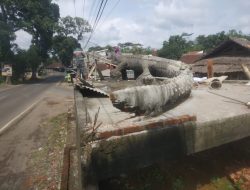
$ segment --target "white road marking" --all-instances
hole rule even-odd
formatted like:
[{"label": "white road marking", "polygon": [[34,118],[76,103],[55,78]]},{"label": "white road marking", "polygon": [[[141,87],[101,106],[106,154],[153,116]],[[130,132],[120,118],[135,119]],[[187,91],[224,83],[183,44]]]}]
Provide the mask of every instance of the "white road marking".
[{"label": "white road marking", "polygon": [[6,124],[0,129],[0,135],[7,129],[12,126],[12,125],[16,123],[21,119],[33,109],[36,105],[37,104],[42,100],[42,98],[32,104],[22,112],[15,117]]}]

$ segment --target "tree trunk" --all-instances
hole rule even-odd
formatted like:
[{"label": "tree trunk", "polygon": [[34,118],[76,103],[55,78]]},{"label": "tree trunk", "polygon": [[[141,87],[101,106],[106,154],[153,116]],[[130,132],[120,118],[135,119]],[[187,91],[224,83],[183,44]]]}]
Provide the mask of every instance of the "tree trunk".
[{"label": "tree trunk", "polygon": [[37,74],[36,69],[32,69],[32,73],[31,80],[37,79]]},{"label": "tree trunk", "polygon": [[[4,49],[4,60],[7,60],[9,58],[12,51],[11,50],[11,45],[10,32],[12,31],[9,31],[8,30],[9,34],[5,36],[5,40],[7,43]],[[7,12],[6,8],[2,5],[0,5],[0,10],[2,14],[2,20],[6,26],[10,26],[8,24],[8,19]]]},{"label": "tree trunk", "polygon": [[11,84],[11,77],[10,76],[6,76],[6,84]]}]

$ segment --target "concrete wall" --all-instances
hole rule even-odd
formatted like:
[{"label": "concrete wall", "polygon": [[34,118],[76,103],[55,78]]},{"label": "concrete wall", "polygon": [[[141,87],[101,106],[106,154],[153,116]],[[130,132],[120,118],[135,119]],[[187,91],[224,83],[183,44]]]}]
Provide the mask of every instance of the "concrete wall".
[{"label": "concrete wall", "polygon": [[95,172],[91,174],[93,174],[98,180],[113,176],[119,175],[119,174],[147,166],[148,166],[160,159],[173,159],[185,154],[185,146],[183,146],[182,133],[177,126],[168,127],[159,129],[137,133],[120,137],[115,137],[92,144],[91,158],[90,167],[88,173]]},{"label": "concrete wall", "polygon": [[224,119],[216,120],[209,122],[201,123],[196,126],[193,130],[194,138],[194,151],[189,153],[193,153],[205,150],[225,144],[231,142],[250,136],[250,114],[243,114],[245,115],[241,115]]},{"label": "concrete wall", "polygon": [[236,115],[236,116],[219,119],[203,122],[188,121],[181,124],[168,124],[168,126],[143,131],[122,136],[118,136],[110,137],[106,139],[91,141],[85,138],[84,128],[87,115],[87,104],[88,98],[83,98],[79,92],[75,92],[75,96],[77,115],[78,130],[81,135],[81,147],[79,150],[81,154],[82,181],[84,185],[91,183],[95,183],[99,180],[114,176],[127,171],[148,166],[161,159],[174,159],[184,155],[188,155],[205,150],[231,142],[250,136],[250,113]]}]

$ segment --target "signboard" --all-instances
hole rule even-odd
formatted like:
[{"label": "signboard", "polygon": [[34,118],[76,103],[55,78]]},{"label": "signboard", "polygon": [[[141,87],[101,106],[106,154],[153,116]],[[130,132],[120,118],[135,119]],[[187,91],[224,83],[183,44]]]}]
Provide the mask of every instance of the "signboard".
[{"label": "signboard", "polygon": [[12,76],[12,66],[8,65],[4,65],[3,69],[2,70],[2,76]]}]

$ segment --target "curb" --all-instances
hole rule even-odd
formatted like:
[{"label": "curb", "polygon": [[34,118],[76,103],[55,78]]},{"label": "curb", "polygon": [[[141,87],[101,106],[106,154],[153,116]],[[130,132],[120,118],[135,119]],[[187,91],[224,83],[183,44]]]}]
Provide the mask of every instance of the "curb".
[{"label": "curb", "polygon": [[12,126],[18,123],[19,122],[32,111],[35,107],[42,99],[42,98],[32,104],[22,112],[20,113],[6,124],[0,129],[0,136],[8,129]]}]

